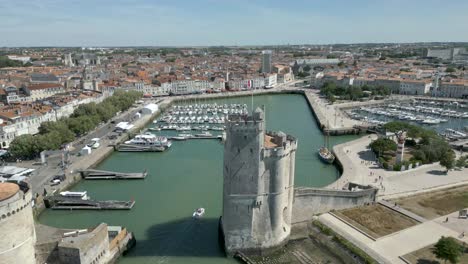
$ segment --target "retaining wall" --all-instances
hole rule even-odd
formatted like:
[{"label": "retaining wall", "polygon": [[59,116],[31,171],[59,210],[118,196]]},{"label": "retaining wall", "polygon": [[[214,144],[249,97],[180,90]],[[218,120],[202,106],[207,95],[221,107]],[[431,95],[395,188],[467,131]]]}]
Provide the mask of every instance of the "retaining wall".
[{"label": "retaining wall", "polygon": [[342,190],[335,190],[316,188],[306,188],[300,187],[295,189],[295,193],[293,207],[293,217],[292,222],[297,223],[312,220],[314,215],[328,212],[332,210],[337,210],[344,209],[371,203],[375,201],[378,189],[372,188],[356,191]]}]

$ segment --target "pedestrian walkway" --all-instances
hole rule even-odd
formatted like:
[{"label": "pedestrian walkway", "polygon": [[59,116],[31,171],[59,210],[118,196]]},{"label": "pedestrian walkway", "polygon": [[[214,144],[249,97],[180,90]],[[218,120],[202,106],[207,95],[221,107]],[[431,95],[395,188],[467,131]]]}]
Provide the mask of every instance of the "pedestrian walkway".
[{"label": "pedestrian walkway", "polygon": [[395,203],[392,203],[385,200],[380,200],[378,203],[388,208],[404,215],[415,220],[421,223],[428,221],[428,220],[414,213],[403,208],[402,208]]},{"label": "pedestrian walkway", "polygon": [[443,236],[450,236],[458,239],[464,242],[468,242],[468,237],[462,237],[460,231],[449,227],[441,222],[441,219],[454,216],[452,214],[433,220],[428,220],[423,223],[417,225],[374,240],[371,239],[332,215],[327,213],[319,216],[320,221],[351,242],[362,249],[368,254],[374,258],[380,263],[397,263],[406,264],[399,257],[435,243]]},{"label": "pedestrian walkway", "polygon": [[375,160],[375,156],[368,146],[372,141],[377,139],[377,135],[373,134],[348,142],[334,146],[333,150],[337,158],[342,165],[343,169],[343,174],[337,181],[327,186],[327,188],[340,189],[349,182],[365,185],[371,185],[380,189],[378,195],[380,199],[391,199],[434,190],[438,188],[451,187],[468,184],[468,169],[449,171],[446,175],[445,170],[439,163],[423,165],[413,169],[404,171],[389,171],[379,167]]}]

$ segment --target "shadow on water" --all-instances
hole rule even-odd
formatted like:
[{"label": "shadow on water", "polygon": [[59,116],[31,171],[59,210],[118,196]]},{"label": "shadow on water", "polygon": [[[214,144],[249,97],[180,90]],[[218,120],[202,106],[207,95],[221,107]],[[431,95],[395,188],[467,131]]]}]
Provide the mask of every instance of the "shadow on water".
[{"label": "shadow on water", "polygon": [[137,241],[136,247],[130,251],[127,257],[154,256],[161,256],[155,263],[164,263],[166,258],[173,256],[176,257],[225,257],[224,253],[218,241],[218,218],[204,218],[198,219],[188,218],[184,218],[151,226],[146,232],[146,238],[143,239],[136,237]]}]

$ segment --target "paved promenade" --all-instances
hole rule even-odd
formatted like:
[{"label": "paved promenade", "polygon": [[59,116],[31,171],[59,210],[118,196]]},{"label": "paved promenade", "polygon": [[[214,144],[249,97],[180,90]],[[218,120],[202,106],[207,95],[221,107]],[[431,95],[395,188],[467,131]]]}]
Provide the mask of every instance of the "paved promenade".
[{"label": "paved promenade", "polygon": [[344,114],[339,107],[339,104],[329,104],[327,100],[319,97],[319,90],[306,90],[305,94],[311,105],[320,123],[324,125],[327,128],[332,130],[343,129],[352,129],[356,125],[362,125],[362,122],[355,120],[351,119]]},{"label": "paved promenade", "polygon": [[[422,223],[417,225],[386,236],[379,238],[375,241],[371,239],[332,215],[327,213],[319,216],[319,220],[331,228],[336,232],[360,247],[381,263],[397,264],[398,263],[405,264],[399,257],[419,249],[430,245],[436,243],[441,236],[451,236],[467,243],[468,243],[468,237],[461,237],[462,224],[456,225],[458,229],[452,227],[448,224],[455,221],[453,214]],[[450,217],[449,223],[442,223],[446,217]],[[458,221],[467,221],[466,218]],[[464,228],[467,228],[466,223],[464,223]]]},{"label": "paved promenade", "polygon": [[[437,163],[433,164],[423,165],[417,168],[401,172],[389,171],[380,168],[375,162],[375,156],[368,147],[372,140],[378,139],[376,135],[368,135],[356,140],[335,146],[333,149],[336,155],[343,167],[343,173],[340,179],[326,187],[329,188],[342,188],[346,183],[351,182],[366,185],[372,185],[380,189],[378,195],[380,199],[391,199],[452,186],[468,184],[468,169],[450,171],[446,174],[445,169]],[[381,180],[378,179],[381,175]]]}]

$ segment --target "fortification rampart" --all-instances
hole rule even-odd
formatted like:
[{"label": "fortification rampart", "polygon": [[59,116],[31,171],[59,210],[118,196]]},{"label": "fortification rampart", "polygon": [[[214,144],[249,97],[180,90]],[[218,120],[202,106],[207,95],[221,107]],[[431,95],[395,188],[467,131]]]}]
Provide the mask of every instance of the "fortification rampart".
[{"label": "fortification rampart", "polygon": [[[367,187],[350,190],[335,190],[319,188],[310,188],[300,187],[295,189],[293,208],[293,216],[292,223],[297,223],[312,220],[315,215],[331,211],[332,210],[337,210],[349,208],[374,202],[378,191],[376,188],[371,187]],[[353,188],[357,186],[353,184]]]}]

